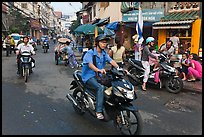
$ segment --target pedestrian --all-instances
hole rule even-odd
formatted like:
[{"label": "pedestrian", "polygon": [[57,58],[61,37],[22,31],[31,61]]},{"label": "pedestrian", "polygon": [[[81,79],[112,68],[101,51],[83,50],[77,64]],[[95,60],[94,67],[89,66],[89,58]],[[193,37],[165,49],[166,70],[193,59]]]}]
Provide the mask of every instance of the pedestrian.
[{"label": "pedestrian", "polygon": [[182,74],[183,78],[182,80],[185,81],[187,78],[188,72],[188,68],[190,64],[190,59],[189,61],[187,53],[183,53],[182,55],[182,59],[180,61],[180,66],[181,67],[177,68],[176,72],[177,70],[177,77],[178,75],[178,71]]},{"label": "pedestrian", "polygon": [[202,66],[200,62],[199,62],[200,60],[197,54],[193,53],[192,52],[189,56],[190,64],[189,68],[188,66],[188,71],[189,79],[187,80],[188,82],[195,81],[197,79],[202,79]]},{"label": "pedestrian", "polygon": [[135,60],[141,61],[142,53],[142,49],[143,49],[142,45],[138,43],[138,40],[139,36],[137,35],[135,35],[131,38],[133,38],[135,44],[133,48],[133,49],[135,52]]},{"label": "pedestrian", "polygon": [[176,54],[178,53],[175,53],[176,51],[176,49],[178,49],[180,42],[179,38],[177,33],[174,33],[172,37],[170,37],[170,40],[173,42],[174,52],[174,54]]},{"label": "pedestrian", "polygon": [[146,91],[146,83],[148,80],[150,71],[149,56],[151,56],[151,57],[156,59],[157,61],[158,57],[153,55],[150,51],[149,48],[154,46],[154,41],[156,40],[152,37],[148,37],[146,40],[146,45],[144,46],[142,52],[143,50],[142,55],[142,64],[145,69],[143,81],[142,88],[143,91]]},{"label": "pedestrian", "polygon": [[[94,49],[92,49],[88,50],[83,59],[82,75],[82,79],[84,83],[88,87],[92,87],[95,89],[96,93],[96,110],[95,108],[96,113],[95,113],[97,118],[100,119],[104,119],[104,117],[102,113],[103,108],[104,94],[105,87],[97,81],[96,75],[99,73],[104,74],[106,74],[105,66],[107,61],[108,62],[116,68],[119,68],[118,64],[113,60],[110,57],[105,50],[107,46],[109,38],[102,34],[99,34],[95,39],[96,48],[95,46]],[[95,58],[95,64],[94,61],[94,56]]]},{"label": "pedestrian", "polygon": [[116,37],[115,40],[116,45],[112,47],[111,48],[109,51],[109,56],[113,58],[113,60],[115,60],[120,67],[123,68],[123,64],[125,57],[125,47],[121,44],[120,40],[122,39],[120,37]]},{"label": "pedestrian", "polygon": [[15,46],[15,41],[13,37],[10,36],[11,44],[10,45],[11,47],[10,52],[11,55],[12,51],[13,50],[15,54],[15,49],[14,51],[16,44]]}]

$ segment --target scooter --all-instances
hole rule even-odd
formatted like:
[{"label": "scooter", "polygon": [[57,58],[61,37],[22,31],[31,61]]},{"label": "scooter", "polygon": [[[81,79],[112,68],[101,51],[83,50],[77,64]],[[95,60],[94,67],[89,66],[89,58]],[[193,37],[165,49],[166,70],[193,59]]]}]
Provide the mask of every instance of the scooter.
[{"label": "scooter", "polygon": [[49,48],[48,42],[45,41],[44,43],[43,41],[43,45],[44,53],[47,53]]},{"label": "scooter", "polygon": [[[128,81],[122,78],[125,76],[123,69],[122,71],[114,68],[110,70],[106,74],[110,80],[107,85],[104,85],[106,88],[104,92],[104,96],[103,113],[104,117],[101,121],[107,122],[111,120],[113,120],[114,126],[115,128],[119,129],[120,133],[126,135],[136,135],[141,134],[143,126],[143,124],[140,113],[139,112],[137,106],[134,106],[131,102],[137,98],[135,90],[133,85]],[[95,89],[92,88],[83,83],[82,78],[82,73],[80,70],[76,70],[73,75],[74,79],[71,83],[71,86],[70,90],[74,90],[72,94],[67,94],[67,98],[71,101],[74,109],[78,114],[82,115],[87,111],[94,117],[96,118],[95,110],[96,98],[96,94]]]},{"label": "scooter", "polygon": [[32,69],[34,66],[34,64],[32,64],[31,59],[31,53],[28,51],[24,51],[21,53],[20,62],[20,73],[22,77],[24,77],[25,82],[29,81],[28,80],[28,76],[32,73]]},{"label": "scooter", "polygon": [[[165,87],[169,93],[179,93],[183,88],[183,82],[181,78],[177,76],[176,77],[176,72],[175,68],[170,65],[169,62],[169,61],[166,56],[162,53],[157,53],[160,54],[159,59],[160,66],[158,70],[154,72],[152,67],[150,67],[150,72],[149,77],[147,83],[155,86],[159,86],[161,88]],[[128,61],[129,66],[128,69],[128,73],[129,71],[130,75],[128,75],[128,78],[132,84],[136,86],[143,83],[144,73],[145,69],[142,64],[141,61],[138,61],[134,59],[129,58]],[[156,74],[158,75],[159,81],[155,81]]]}]

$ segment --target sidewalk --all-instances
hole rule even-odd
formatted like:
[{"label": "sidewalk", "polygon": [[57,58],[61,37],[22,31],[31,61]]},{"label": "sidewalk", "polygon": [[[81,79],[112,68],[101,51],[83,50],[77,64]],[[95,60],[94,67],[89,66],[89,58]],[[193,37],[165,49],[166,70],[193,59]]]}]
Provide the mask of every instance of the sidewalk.
[{"label": "sidewalk", "polygon": [[[183,89],[184,91],[188,91],[193,92],[202,93],[202,80],[199,81],[193,82],[191,82],[183,81]],[[78,50],[74,50],[75,55],[78,62],[81,63],[82,62],[81,59],[82,53],[78,53],[80,52]]]},{"label": "sidewalk", "polygon": [[197,92],[198,93],[202,93],[202,80],[199,81],[191,82],[184,81],[183,83],[184,85],[183,84],[183,89],[186,91]]}]

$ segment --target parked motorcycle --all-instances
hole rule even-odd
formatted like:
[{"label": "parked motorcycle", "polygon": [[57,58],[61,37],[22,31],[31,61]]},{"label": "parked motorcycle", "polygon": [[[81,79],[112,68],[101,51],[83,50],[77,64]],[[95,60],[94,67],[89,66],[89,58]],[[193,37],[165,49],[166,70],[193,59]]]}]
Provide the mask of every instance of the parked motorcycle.
[{"label": "parked motorcycle", "polygon": [[[120,71],[114,68],[111,70],[107,71],[107,76],[109,77],[110,81],[108,85],[103,85],[107,88],[104,92],[104,100],[103,109],[104,119],[101,121],[109,122],[107,121],[113,120],[114,126],[115,128],[119,129],[120,133],[126,135],[132,135],[141,134],[143,126],[143,124],[140,113],[139,114],[138,108],[131,103],[131,102],[137,98],[136,94],[134,90],[134,86],[128,81],[122,78],[125,76],[124,71]],[[73,103],[73,107],[76,112],[81,115],[82,115],[87,111],[94,117],[96,118],[95,111],[96,98],[96,94],[95,89],[92,88],[83,83],[81,75],[83,74],[80,70],[76,70],[73,75],[74,79],[71,83],[71,87],[70,90],[74,90],[72,94],[67,94],[67,98]]]},{"label": "parked motorcycle", "polygon": [[43,42],[43,45],[44,53],[47,53],[49,48],[48,42]]},{"label": "parked motorcycle", "polygon": [[32,70],[32,67],[34,67],[34,64],[32,64],[31,59],[31,53],[28,51],[24,51],[21,53],[20,62],[20,74],[23,78],[24,77],[25,82],[29,81],[28,80],[28,76],[31,74]]},{"label": "parked motorcycle", "polygon": [[[164,87],[166,88],[168,92],[173,93],[178,93],[182,90],[183,86],[183,82],[181,78],[176,76],[176,70],[170,65],[166,56],[162,53],[157,53],[160,54],[159,59],[160,66],[158,70],[154,72],[152,67],[150,67],[150,72],[149,77],[147,83],[150,84],[158,86],[161,88]],[[129,71],[130,75],[128,75],[128,78],[132,84],[136,86],[136,85],[144,83],[143,82],[144,72],[145,70],[141,62],[131,58],[127,60],[130,66],[128,68],[128,73]],[[158,73],[159,71],[159,82],[155,82],[155,73]]]}]

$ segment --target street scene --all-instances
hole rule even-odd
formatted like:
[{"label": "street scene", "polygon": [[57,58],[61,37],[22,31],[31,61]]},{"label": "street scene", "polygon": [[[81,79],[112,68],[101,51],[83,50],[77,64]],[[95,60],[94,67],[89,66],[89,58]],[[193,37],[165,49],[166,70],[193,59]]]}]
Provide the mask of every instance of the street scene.
[{"label": "street scene", "polygon": [[202,11],[202,2],[2,2],[2,107],[2,135],[202,135],[202,35],[201,31]]}]

